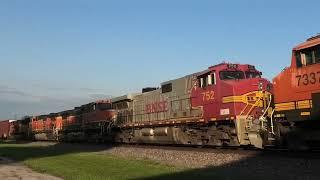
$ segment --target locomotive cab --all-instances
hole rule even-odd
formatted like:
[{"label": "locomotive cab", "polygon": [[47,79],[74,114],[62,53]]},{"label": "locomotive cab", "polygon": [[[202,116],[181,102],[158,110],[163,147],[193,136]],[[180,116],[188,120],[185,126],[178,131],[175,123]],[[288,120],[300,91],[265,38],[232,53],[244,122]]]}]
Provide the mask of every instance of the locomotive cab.
[{"label": "locomotive cab", "polygon": [[[276,77],[273,80],[275,95],[275,118],[280,128],[278,131],[278,136],[281,142],[288,143],[293,140],[296,145],[300,139],[303,142],[311,142],[316,141],[320,142],[320,135],[319,130],[320,128],[317,123],[320,117],[320,110],[319,106],[320,102],[320,35],[318,35],[309,39],[305,42],[295,47],[292,52],[291,66],[287,68]],[[300,136],[301,133],[305,135]],[[312,131],[316,129],[318,130]],[[296,138],[289,138],[294,137]]]},{"label": "locomotive cab", "polygon": [[204,113],[202,117],[210,123],[220,123],[233,122],[237,132],[237,138],[240,145],[253,145],[262,148],[263,144],[266,144],[260,135],[265,132],[263,136],[267,137],[267,115],[269,115],[268,110],[270,109],[272,84],[267,80],[261,77],[262,73],[258,71],[253,65],[227,64],[223,63],[209,68],[208,70],[198,74],[197,77],[197,84],[192,93],[192,105],[196,107],[202,106]]},{"label": "locomotive cab", "polygon": [[[248,110],[244,110],[245,105],[255,103],[255,106],[263,108],[269,102],[260,102],[256,103],[256,100],[260,100],[259,96],[263,94],[266,95],[271,95],[272,86],[269,81],[261,77],[262,73],[256,70],[254,66],[248,65],[227,64],[223,64],[212,67],[210,67],[208,71],[203,72],[197,76],[197,84],[193,91],[193,103],[199,105],[208,105],[213,104],[207,112],[212,114],[205,114],[204,118],[207,119],[213,117],[219,119],[234,118],[238,115],[241,115],[245,113],[258,117],[262,112],[261,110],[253,109],[255,112],[253,113]],[[216,108],[220,106],[220,110]],[[262,100],[269,99],[267,98]]]},{"label": "locomotive cab", "polygon": [[[296,66],[299,72],[296,76],[297,80],[297,86],[304,90],[305,91],[309,91],[311,95],[311,99],[310,103],[311,109],[310,117],[311,119],[315,119],[320,118],[320,109],[318,105],[320,104],[320,49],[320,44],[314,46],[299,50],[295,50],[293,53],[296,59]],[[319,37],[308,40],[310,41],[320,39],[320,35]],[[291,66],[294,66],[294,62],[293,65]]]},{"label": "locomotive cab", "polygon": [[292,56],[291,66],[278,75],[273,81],[275,90],[275,105],[276,113],[277,117],[283,121],[286,121],[298,124],[302,121],[313,120],[320,118],[320,112],[318,104],[320,103],[319,97],[320,91],[320,36],[316,36],[307,40],[306,42],[299,45],[293,49]]}]

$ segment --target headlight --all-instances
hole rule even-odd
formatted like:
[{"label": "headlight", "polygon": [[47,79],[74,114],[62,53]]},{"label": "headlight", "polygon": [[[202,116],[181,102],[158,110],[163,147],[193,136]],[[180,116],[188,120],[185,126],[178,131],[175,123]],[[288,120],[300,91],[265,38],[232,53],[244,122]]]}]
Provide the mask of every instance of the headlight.
[{"label": "headlight", "polygon": [[261,92],[263,89],[263,83],[261,82],[259,82],[258,87],[258,88]]}]

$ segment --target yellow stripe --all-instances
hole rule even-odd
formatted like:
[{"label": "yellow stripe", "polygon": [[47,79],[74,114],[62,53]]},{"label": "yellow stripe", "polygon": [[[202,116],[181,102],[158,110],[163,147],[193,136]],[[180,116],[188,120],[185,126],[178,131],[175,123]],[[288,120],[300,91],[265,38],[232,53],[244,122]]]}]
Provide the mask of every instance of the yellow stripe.
[{"label": "yellow stripe", "polygon": [[216,121],[218,119],[215,118],[211,118],[210,121]]},{"label": "yellow stripe", "polygon": [[261,98],[265,100],[270,98],[270,93],[268,92],[257,91],[253,91],[239,96],[233,96],[223,97],[222,100],[223,103],[242,103],[247,104],[253,106],[253,105],[259,107],[263,107],[263,101],[262,101],[257,104],[256,102],[260,100]]},{"label": "yellow stripe", "polygon": [[295,108],[295,102],[290,102],[288,103],[283,103],[275,104],[275,110],[278,111],[290,110],[294,110]]},{"label": "yellow stripe", "polygon": [[310,116],[312,114],[309,112],[301,112],[301,116]]},{"label": "yellow stripe", "polygon": [[276,114],[275,117],[280,118],[281,117],[285,117],[285,114]]},{"label": "yellow stripe", "polygon": [[297,104],[297,108],[300,109],[307,109],[312,108],[312,102],[309,100],[305,100],[303,101],[298,101]]},{"label": "yellow stripe", "polygon": [[312,100],[302,100],[304,101],[291,102],[275,104],[275,110],[278,111],[294,110],[297,109],[308,109],[312,108]]}]

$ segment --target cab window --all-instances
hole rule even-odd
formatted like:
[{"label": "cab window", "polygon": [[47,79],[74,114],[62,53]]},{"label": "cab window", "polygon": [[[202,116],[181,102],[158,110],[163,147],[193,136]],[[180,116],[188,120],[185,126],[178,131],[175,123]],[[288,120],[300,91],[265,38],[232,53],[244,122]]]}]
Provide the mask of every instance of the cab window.
[{"label": "cab window", "polygon": [[314,52],[315,56],[315,61],[316,63],[320,63],[320,47],[316,48]]},{"label": "cab window", "polygon": [[198,81],[199,87],[204,88],[211,85],[215,85],[216,83],[216,78],[215,73],[211,73],[213,74],[208,74],[198,77]]},{"label": "cab window", "polygon": [[295,57],[296,55],[296,61],[297,67],[299,67],[308,66],[313,64],[320,63],[320,47],[318,44],[318,46],[311,48],[303,50],[296,52]]},{"label": "cab window", "polygon": [[241,79],[245,79],[245,75],[244,72],[240,71],[221,71],[220,74],[220,79],[223,80],[234,80]]},{"label": "cab window", "polygon": [[248,79],[255,78],[261,78],[261,73],[259,72],[250,72],[248,71],[244,74],[246,74],[246,78]]},{"label": "cab window", "polygon": [[101,103],[97,104],[97,109],[102,110],[106,110],[111,109],[111,104],[109,103]]}]

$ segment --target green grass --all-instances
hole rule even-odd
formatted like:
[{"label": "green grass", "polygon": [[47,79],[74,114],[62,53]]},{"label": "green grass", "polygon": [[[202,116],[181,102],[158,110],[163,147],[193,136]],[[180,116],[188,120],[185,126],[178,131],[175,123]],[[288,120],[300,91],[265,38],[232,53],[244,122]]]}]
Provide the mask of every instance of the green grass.
[{"label": "green grass", "polygon": [[[111,146],[101,145],[59,144],[44,145],[46,143],[20,144],[14,144],[14,142],[0,142],[0,156],[12,158],[19,162],[21,162],[37,171],[57,176],[67,180],[123,180],[127,179],[134,180],[205,180],[228,180],[232,179],[243,180],[241,179],[252,180],[258,179],[263,180],[268,180],[273,179],[263,175],[263,176],[252,173],[244,165],[243,167],[237,163],[231,164],[228,166],[214,167],[210,167],[199,169],[191,169],[179,168],[157,163],[149,160],[141,160],[119,157],[103,152]],[[252,163],[256,161],[255,157],[250,159],[244,160],[248,163]],[[230,170],[230,166],[235,167]]]},{"label": "green grass", "polygon": [[112,180],[121,179],[140,179],[162,175],[178,171],[177,169],[169,166],[159,164],[154,162],[148,161],[121,158],[106,154],[94,152],[89,152],[85,150],[87,152],[81,152],[81,149],[76,147],[73,149],[71,145],[65,148],[61,147],[50,146],[46,147],[26,144],[0,144],[0,156],[12,158],[25,164],[38,172],[43,172],[61,177],[67,180],[93,180],[108,179]]}]

